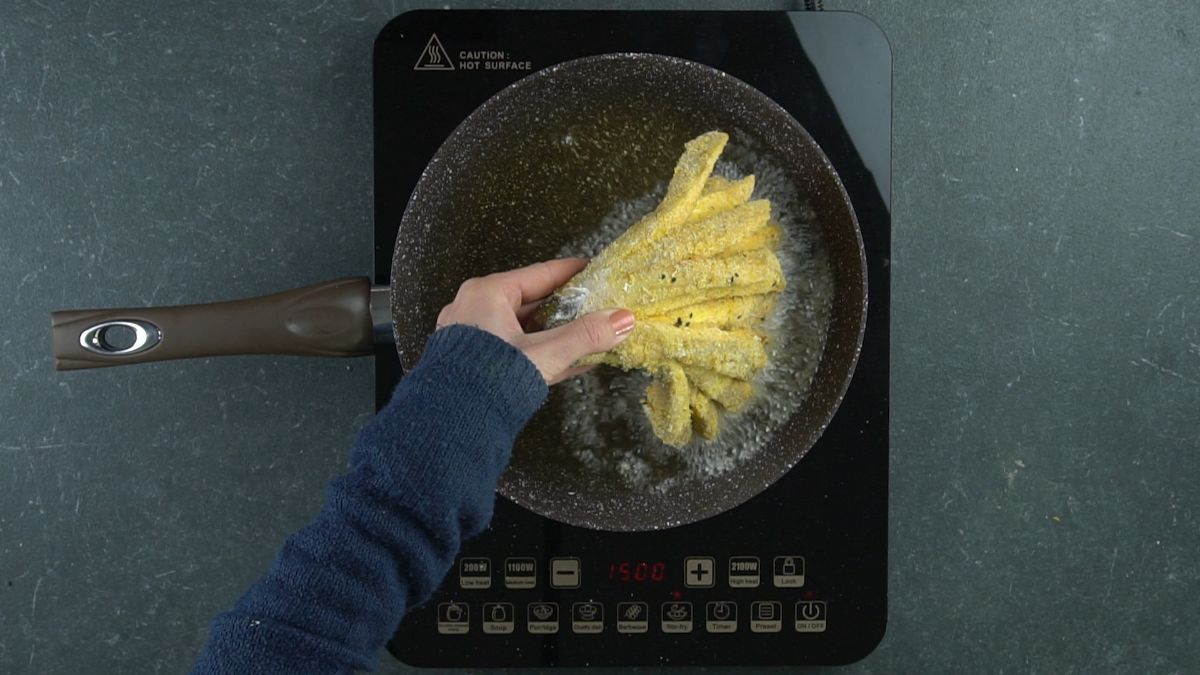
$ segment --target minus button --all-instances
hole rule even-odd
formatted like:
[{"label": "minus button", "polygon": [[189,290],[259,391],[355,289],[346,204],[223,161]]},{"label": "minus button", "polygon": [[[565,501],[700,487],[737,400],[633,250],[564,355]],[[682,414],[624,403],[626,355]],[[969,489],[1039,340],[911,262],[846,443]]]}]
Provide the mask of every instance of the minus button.
[{"label": "minus button", "polygon": [[552,558],[550,562],[550,587],[558,589],[574,589],[580,587],[581,569],[580,559],[572,557]]}]

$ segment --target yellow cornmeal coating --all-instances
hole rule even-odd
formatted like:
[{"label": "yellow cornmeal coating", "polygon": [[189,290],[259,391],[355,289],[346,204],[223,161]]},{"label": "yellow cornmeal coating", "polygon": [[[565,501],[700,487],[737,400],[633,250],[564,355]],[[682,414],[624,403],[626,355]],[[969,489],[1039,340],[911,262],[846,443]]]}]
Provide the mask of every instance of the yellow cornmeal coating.
[{"label": "yellow cornmeal coating", "polygon": [[693,430],[705,439],[712,439],[716,437],[719,431],[719,411],[711,399],[696,389],[691,389],[689,403],[692,415]]},{"label": "yellow cornmeal coating", "polygon": [[727,412],[737,412],[744,408],[753,395],[752,385],[747,381],[727,377],[704,368],[685,366],[684,370],[692,387],[698,390],[721,405]]},{"label": "yellow cornmeal coating", "polygon": [[729,377],[748,380],[765,366],[767,356],[763,338],[753,332],[744,330],[727,331],[714,328],[701,328],[685,331],[661,324],[649,323],[638,323],[628,337],[611,351],[582,359],[581,364],[604,363],[629,370],[638,368],[652,370],[671,360],[682,365],[704,368]]},{"label": "yellow cornmeal coating", "polygon": [[[782,228],[770,218],[770,205],[766,200],[748,201],[756,185],[753,175],[735,181],[710,174],[729,137],[722,132],[708,132],[686,143],[661,204],[622,234],[566,285],[572,290],[555,297],[568,304],[549,303],[542,314],[559,323],[584,313],[615,306],[633,310],[638,320],[632,335],[610,352],[582,359],[581,363],[605,363],[626,369],[641,368],[653,373],[646,392],[645,411],[655,434],[666,444],[679,447],[690,441],[694,432],[708,439],[717,436],[721,411],[740,411],[754,394],[750,381],[766,364],[766,337],[757,330],[786,284],[780,264],[773,252],[783,240]],[[568,316],[554,314],[565,305]]]},{"label": "yellow cornmeal coating", "polygon": [[692,420],[688,382],[683,370],[678,364],[666,363],[654,373],[652,382],[647,388],[644,408],[654,433],[665,443],[674,447],[681,447],[691,440],[692,432]]},{"label": "yellow cornmeal coating", "polygon": [[705,182],[701,192],[701,197],[728,189],[732,185],[734,181],[719,175],[710,175]]},{"label": "yellow cornmeal coating", "polygon": [[758,295],[719,299],[680,308],[670,313],[654,316],[646,316],[642,321],[664,323],[676,327],[686,329],[693,327],[714,327],[724,329],[751,328],[763,322],[770,315],[778,298],[777,292]]},{"label": "yellow cornmeal coating", "polygon": [[747,201],[752,193],[755,185],[754,175],[750,175],[735,181],[731,181],[718,176],[712,176],[705,185],[703,193],[685,222],[690,223],[699,222],[716,214],[730,209]]},{"label": "yellow cornmeal coating", "polygon": [[641,268],[626,274],[615,273],[610,280],[610,287],[623,289],[622,304],[612,305],[629,308],[637,314],[647,316],[662,315],[678,308],[722,298],[755,295],[783,290],[785,282],[779,261],[771,251],[761,249],[715,258],[681,261],[648,268]]},{"label": "yellow cornmeal coating", "polygon": [[655,266],[662,260],[683,260],[707,258],[724,255],[727,250],[753,235],[766,226],[770,218],[770,203],[766,200],[756,200],[734,206],[696,222],[690,222],[672,237],[656,241],[653,245],[622,260],[622,264],[635,264],[648,263]]},{"label": "yellow cornmeal coating", "polygon": [[668,236],[682,225],[691,213],[718,158],[728,140],[728,134],[712,130],[685,143],[685,150],[677,163],[663,199],[655,210],[631,226],[595,259],[594,264],[606,264],[611,260],[623,258],[634,252],[641,250],[654,240]]},{"label": "yellow cornmeal coating", "polygon": [[762,249],[774,251],[778,249],[783,240],[783,232],[781,226],[772,219],[750,233],[744,238],[726,249],[725,254],[730,254]]}]

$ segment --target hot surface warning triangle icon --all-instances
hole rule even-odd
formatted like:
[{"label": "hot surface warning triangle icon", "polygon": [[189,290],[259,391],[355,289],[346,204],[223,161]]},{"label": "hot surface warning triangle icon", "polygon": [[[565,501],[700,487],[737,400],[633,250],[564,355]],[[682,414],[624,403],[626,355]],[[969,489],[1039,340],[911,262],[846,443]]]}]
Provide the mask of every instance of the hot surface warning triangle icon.
[{"label": "hot surface warning triangle icon", "polygon": [[432,34],[416,63],[413,70],[455,70],[452,60],[441,43],[436,34]]}]

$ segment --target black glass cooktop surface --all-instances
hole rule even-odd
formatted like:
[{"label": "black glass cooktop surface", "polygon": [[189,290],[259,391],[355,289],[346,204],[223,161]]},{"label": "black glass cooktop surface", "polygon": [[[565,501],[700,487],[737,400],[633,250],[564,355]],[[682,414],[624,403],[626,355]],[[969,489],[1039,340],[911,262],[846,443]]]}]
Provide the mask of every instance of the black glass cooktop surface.
[{"label": "black glass cooktop surface", "polygon": [[[374,53],[375,185],[375,282],[387,285],[397,229],[410,192],[432,155],[460,121],[494,93],[533,71],[574,58],[607,52],[655,52],[699,61],[743,79],[785,107],[819,143],[838,171],[858,216],[867,255],[869,308],[862,352],[844,401],[820,440],[792,471],[757,497],[716,517],[666,531],[621,533],[587,530],[551,521],[498,497],[492,528],[465,546],[435,597],[406,616],[388,649],[405,663],[434,667],[841,664],[862,658],[878,644],[885,630],[888,460],[891,56],[886,39],[874,24],[860,15],[840,12],[737,12],[422,10],[399,15],[379,34]],[[402,371],[393,349],[380,347],[376,359],[378,405],[385,403]]]}]

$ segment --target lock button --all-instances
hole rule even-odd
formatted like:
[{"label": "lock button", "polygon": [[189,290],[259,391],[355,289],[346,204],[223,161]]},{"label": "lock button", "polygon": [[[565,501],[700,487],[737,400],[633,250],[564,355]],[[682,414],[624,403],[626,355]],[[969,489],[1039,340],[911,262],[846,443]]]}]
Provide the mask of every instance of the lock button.
[{"label": "lock button", "polygon": [[804,586],[805,572],[805,559],[801,556],[777,556],[774,560],[773,578],[775,588],[795,588]]}]

